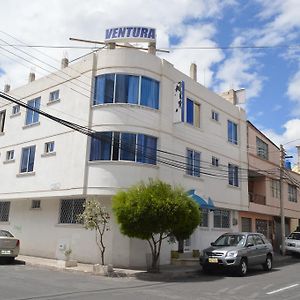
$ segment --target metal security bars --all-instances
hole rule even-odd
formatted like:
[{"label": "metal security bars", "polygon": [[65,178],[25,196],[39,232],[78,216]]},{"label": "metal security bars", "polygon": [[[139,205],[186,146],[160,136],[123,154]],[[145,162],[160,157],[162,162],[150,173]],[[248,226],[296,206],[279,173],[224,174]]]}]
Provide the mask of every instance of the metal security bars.
[{"label": "metal security bars", "polygon": [[85,199],[62,199],[60,205],[60,214],[59,223],[70,224],[77,224],[81,223],[78,219],[78,215],[84,212],[84,207]]},{"label": "metal security bars", "polygon": [[10,204],[9,200],[4,202],[0,202],[0,222],[8,222],[9,218]]}]

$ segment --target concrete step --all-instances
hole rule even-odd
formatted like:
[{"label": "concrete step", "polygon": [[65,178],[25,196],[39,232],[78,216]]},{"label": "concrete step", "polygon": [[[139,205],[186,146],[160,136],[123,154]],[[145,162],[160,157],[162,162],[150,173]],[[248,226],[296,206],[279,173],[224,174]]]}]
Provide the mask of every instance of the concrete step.
[{"label": "concrete step", "polygon": [[189,252],[179,253],[179,258],[182,259],[189,258],[193,258],[193,254],[190,250]]}]

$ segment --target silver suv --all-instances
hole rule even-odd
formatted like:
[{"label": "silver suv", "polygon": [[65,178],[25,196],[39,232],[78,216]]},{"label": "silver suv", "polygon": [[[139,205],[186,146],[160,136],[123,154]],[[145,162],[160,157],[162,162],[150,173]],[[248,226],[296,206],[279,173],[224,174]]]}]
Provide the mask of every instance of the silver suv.
[{"label": "silver suv", "polygon": [[249,266],[257,265],[261,264],[266,271],[270,271],[272,269],[273,253],[273,248],[269,241],[265,237],[264,235],[257,233],[227,233],[220,236],[215,242],[211,243],[211,247],[204,249],[200,254],[200,263],[204,272],[209,272],[215,268],[224,267],[234,269],[241,276],[245,276]]}]

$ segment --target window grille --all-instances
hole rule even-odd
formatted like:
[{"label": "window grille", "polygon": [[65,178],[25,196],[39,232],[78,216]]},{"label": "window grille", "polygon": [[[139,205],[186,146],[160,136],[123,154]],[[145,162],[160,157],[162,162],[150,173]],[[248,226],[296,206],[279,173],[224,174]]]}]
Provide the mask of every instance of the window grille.
[{"label": "window grille", "polygon": [[281,197],[280,196],[280,182],[281,181],[277,180],[272,179],[271,184],[272,197],[277,198]]},{"label": "window grille", "polygon": [[85,200],[86,199],[62,199],[60,205],[60,217],[59,221],[60,223],[71,224],[77,224],[81,223],[78,219],[78,215],[83,213],[84,209],[83,204],[84,206]]},{"label": "window grille", "polygon": [[9,200],[4,202],[0,202],[0,222],[8,222],[9,218],[10,204]]},{"label": "window grille", "polygon": [[214,210],[214,227],[217,228],[230,228],[230,211],[228,210]]},{"label": "window grille", "polygon": [[289,184],[288,185],[288,200],[291,202],[297,202],[297,187],[293,185]]},{"label": "window grille", "polygon": [[200,226],[203,227],[208,227],[209,224],[208,223],[209,210],[208,209],[202,208],[201,211],[201,219]]},{"label": "window grille", "polygon": [[34,209],[40,209],[41,207],[41,200],[32,200],[31,208]]},{"label": "window grille", "polygon": [[241,218],[242,228],[242,232],[252,232],[252,222],[251,218],[247,218],[243,217]]},{"label": "window grille", "polygon": [[257,137],[256,138],[257,152],[257,156],[258,156],[262,158],[267,160],[268,158],[268,144],[263,141]]}]

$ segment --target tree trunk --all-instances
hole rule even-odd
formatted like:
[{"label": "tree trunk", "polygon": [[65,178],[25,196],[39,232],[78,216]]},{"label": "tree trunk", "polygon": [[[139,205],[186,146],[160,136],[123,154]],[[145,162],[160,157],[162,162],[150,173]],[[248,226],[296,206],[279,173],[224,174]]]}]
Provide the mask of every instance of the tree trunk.
[{"label": "tree trunk", "polygon": [[159,271],[159,253],[152,253],[152,262],[151,269],[150,271],[154,273],[160,272]]}]

